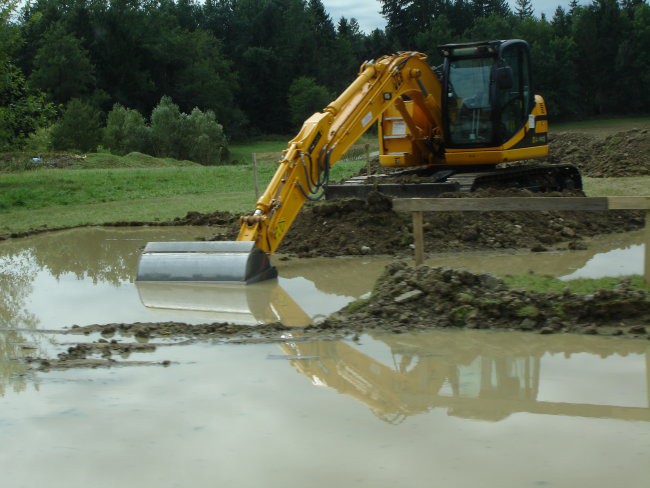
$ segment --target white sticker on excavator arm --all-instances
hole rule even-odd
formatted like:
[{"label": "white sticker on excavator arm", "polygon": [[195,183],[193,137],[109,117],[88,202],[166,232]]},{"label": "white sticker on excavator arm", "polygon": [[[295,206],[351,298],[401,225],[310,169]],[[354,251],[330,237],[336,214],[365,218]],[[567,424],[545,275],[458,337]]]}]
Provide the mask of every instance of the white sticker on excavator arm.
[{"label": "white sticker on excavator arm", "polygon": [[372,120],[372,112],[368,112],[363,118],[362,121],[362,125],[364,128],[368,125],[369,125]]},{"label": "white sticker on excavator arm", "polygon": [[530,129],[534,129],[535,127],[535,117],[533,114],[529,114],[528,121],[529,130]]},{"label": "white sticker on excavator arm", "polygon": [[392,135],[406,135],[406,123],[403,121],[397,121],[397,120],[392,122]]}]

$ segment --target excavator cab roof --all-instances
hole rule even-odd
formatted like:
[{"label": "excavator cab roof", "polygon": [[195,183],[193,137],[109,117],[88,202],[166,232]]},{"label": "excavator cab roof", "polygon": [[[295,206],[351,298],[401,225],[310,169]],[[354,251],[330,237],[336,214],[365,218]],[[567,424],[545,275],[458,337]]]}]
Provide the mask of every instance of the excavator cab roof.
[{"label": "excavator cab roof", "polygon": [[503,47],[515,43],[519,43],[528,44],[524,41],[519,39],[513,39],[511,40],[494,40],[474,42],[464,43],[455,43],[442,45],[438,46],[440,54],[445,58],[484,58],[497,56]]}]

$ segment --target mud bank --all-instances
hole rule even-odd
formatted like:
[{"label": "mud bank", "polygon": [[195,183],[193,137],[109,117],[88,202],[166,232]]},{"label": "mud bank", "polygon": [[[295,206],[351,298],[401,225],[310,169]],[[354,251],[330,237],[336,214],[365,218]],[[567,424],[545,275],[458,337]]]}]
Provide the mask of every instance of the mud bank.
[{"label": "mud bank", "polygon": [[85,326],[74,326],[67,330],[45,331],[40,332],[77,336],[101,335],[91,342],[82,341],[72,344],[55,358],[25,357],[24,360],[34,369],[41,371],[88,368],[145,365],[155,365],[168,366],[172,363],[167,360],[157,362],[142,360],[133,360],[129,359],[132,354],[152,353],[161,348],[184,345],[200,341],[209,341],[235,343],[258,343],[283,341],[282,334],[294,329],[288,328],[279,323],[269,324],[259,327],[255,327],[223,323],[190,324],[181,322],[163,322],[139,323],[122,323],[96,324]]},{"label": "mud bank", "polygon": [[[548,334],[567,333],[600,336],[614,336],[631,339],[650,339],[650,292],[632,287],[623,279],[614,290],[599,290],[591,294],[577,294],[566,290],[560,293],[539,293],[510,288],[500,279],[491,274],[478,274],[448,268],[423,266],[414,268],[399,260],[388,266],[376,283],[370,296],[352,303],[342,310],[306,327],[287,327],[279,323],[255,327],[220,322],[200,324],[177,322],[135,323],[113,323],[101,325],[75,326],[64,331],[39,331],[70,336],[87,336],[82,340],[77,340],[55,358],[29,357],[24,359],[32,369],[43,371],[66,369],[146,365],[170,366],[170,360],[148,361],[144,355],[166,347],[180,346],[200,341],[236,344],[357,338],[362,333],[398,333],[436,329],[481,329],[526,331],[532,334]],[[138,360],[130,358],[137,353]]]},{"label": "mud bank", "polygon": [[623,279],[614,290],[599,290],[592,294],[576,294],[566,290],[561,293],[540,293],[508,288],[501,279],[489,274],[475,274],[465,271],[439,267],[420,266],[416,269],[398,261],[388,266],[368,299],[355,302],[315,327],[321,329],[338,329],[349,330],[379,327],[396,332],[419,329],[456,327],[474,329],[506,329],[530,331],[546,334],[565,332],[643,338],[650,339],[650,295],[647,291],[631,288]]}]

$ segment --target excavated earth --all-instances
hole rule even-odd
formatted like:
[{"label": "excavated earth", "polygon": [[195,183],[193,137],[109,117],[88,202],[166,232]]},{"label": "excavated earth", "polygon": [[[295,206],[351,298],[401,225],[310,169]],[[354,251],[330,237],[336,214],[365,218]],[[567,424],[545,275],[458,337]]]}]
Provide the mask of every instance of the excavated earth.
[{"label": "excavated earth", "polygon": [[639,176],[650,175],[650,129],[632,129],[627,131],[618,132],[601,138],[581,132],[561,132],[551,135],[549,139],[549,161],[556,163],[569,163],[577,166],[583,175],[593,177],[606,177]]},{"label": "excavated earth", "polygon": [[622,280],[614,290],[600,290],[590,294],[575,294],[566,289],[560,293],[540,293],[509,288],[501,279],[489,274],[478,274],[448,268],[423,266],[414,269],[400,260],[389,265],[376,283],[370,298],[357,301],[315,327],[323,329],[353,329],[374,327],[377,323],[396,332],[435,327],[459,327],[475,329],[511,329],[536,331],[543,334],[566,332],[606,335],[624,335],[649,338],[650,312],[650,292],[631,287],[626,280]]}]

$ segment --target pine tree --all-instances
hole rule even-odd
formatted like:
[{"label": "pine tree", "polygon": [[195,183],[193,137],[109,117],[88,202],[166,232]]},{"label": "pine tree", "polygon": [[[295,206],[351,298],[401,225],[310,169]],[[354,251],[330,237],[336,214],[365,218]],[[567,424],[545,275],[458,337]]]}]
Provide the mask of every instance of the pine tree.
[{"label": "pine tree", "polygon": [[515,5],[515,14],[520,18],[524,18],[533,16],[534,11],[531,0],[516,0]]}]

